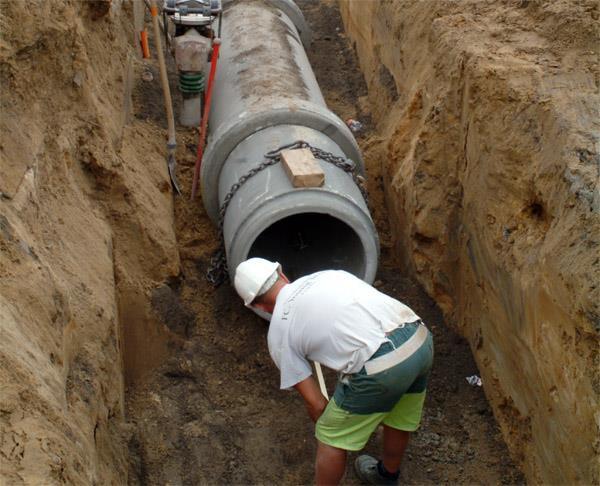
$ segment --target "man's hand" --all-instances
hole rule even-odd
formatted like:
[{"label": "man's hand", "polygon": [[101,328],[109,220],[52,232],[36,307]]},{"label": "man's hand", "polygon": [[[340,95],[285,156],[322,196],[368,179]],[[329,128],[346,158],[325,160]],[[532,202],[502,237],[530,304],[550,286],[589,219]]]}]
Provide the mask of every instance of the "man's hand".
[{"label": "man's hand", "polygon": [[307,411],[311,419],[316,422],[323,412],[328,403],[326,398],[322,394],[317,383],[311,375],[309,377],[293,386],[303,397]]}]

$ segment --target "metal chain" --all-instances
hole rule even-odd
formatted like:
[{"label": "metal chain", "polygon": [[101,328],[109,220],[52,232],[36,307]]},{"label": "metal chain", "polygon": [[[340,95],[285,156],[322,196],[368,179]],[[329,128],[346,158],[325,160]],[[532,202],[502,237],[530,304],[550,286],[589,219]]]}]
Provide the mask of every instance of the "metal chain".
[{"label": "metal chain", "polygon": [[218,214],[218,232],[220,245],[211,258],[210,264],[206,274],[207,281],[217,288],[228,278],[228,271],[223,230],[225,215],[228,207],[236,192],[251,178],[268,167],[275,165],[282,161],[281,151],[308,148],[315,158],[325,161],[341,169],[352,176],[353,180],[360,190],[364,200],[368,205],[368,197],[365,179],[357,173],[355,163],[350,159],[341,157],[312,146],[308,143],[300,140],[280,147],[265,154],[265,160],[242,176],[237,182],[233,184],[224,199]]}]

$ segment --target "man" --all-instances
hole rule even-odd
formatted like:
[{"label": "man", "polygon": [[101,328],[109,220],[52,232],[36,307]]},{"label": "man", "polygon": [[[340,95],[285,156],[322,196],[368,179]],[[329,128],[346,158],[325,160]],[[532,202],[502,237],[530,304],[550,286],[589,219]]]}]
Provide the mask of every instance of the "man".
[{"label": "man", "polygon": [[[271,315],[268,339],[269,353],[281,372],[281,389],[295,388],[302,395],[309,415],[316,424],[315,434],[318,441],[316,464],[316,484],[339,484],[345,471],[346,451],[356,451],[362,449],[377,426],[383,424],[383,457],[379,461],[368,455],[359,456],[355,464],[356,472],[363,481],[372,484],[397,484],[400,464],[411,432],[418,428],[422,411],[428,374],[433,361],[433,344],[431,335],[418,316],[409,308],[345,271],[322,271],[300,278],[291,284],[282,272],[279,263],[253,257],[236,267],[235,288],[247,306]],[[340,378],[331,401],[327,402],[312,375],[309,359],[340,372]]]}]

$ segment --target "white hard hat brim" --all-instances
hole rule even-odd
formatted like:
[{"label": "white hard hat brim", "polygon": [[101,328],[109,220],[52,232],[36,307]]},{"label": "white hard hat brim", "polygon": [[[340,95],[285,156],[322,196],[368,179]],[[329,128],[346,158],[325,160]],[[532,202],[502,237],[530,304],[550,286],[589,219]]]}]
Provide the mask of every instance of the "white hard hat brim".
[{"label": "white hard hat brim", "polygon": [[[260,291],[260,286],[256,293],[253,292],[249,295],[247,297],[244,301],[244,305],[247,307],[251,307],[252,306],[252,302],[256,299],[259,289]],[[268,262],[272,264],[271,267],[271,273],[269,273],[269,276],[265,279],[265,283],[273,274],[281,269],[281,265],[277,262]],[[262,283],[261,286],[262,288]]]}]

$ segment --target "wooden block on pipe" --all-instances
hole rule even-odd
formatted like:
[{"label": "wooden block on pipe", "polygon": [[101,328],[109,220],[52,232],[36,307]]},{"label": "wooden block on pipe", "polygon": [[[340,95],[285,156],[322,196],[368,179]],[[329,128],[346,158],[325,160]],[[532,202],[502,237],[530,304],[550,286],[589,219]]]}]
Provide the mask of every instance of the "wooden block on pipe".
[{"label": "wooden block on pipe", "polygon": [[322,169],[310,150],[306,148],[301,149],[285,150],[281,152],[282,163],[287,174],[291,182],[294,187],[321,187],[324,183],[325,175]]}]

